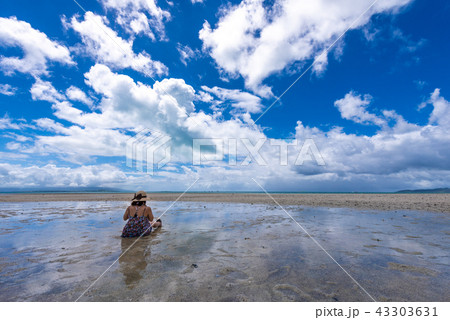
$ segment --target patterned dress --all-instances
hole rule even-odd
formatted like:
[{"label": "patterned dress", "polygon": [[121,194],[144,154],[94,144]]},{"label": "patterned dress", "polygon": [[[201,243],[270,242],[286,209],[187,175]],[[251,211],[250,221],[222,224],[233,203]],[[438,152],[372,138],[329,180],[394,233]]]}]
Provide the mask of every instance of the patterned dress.
[{"label": "patterned dress", "polygon": [[129,218],[126,224],[123,229],[122,234],[121,236],[125,238],[132,237],[146,236],[150,234],[152,229],[151,224],[147,217],[143,216],[138,217],[136,213],[133,217],[129,216]]}]

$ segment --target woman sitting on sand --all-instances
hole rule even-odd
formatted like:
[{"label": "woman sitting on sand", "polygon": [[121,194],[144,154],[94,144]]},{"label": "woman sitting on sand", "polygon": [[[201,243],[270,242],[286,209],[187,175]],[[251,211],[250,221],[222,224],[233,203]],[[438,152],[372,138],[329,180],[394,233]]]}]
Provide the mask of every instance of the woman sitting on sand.
[{"label": "woman sitting on sand", "polygon": [[154,217],[151,208],[146,206],[146,202],[147,198],[146,192],[142,191],[138,191],[135,195],[130,206],[126,210],[123,217],[124,221],[128,220],[122,231],[122,237],[133,237],[146,236],[150,234],[152,230],[152,226],[154,228],[162,227],[162,223],[160,219],[153,221]]}]

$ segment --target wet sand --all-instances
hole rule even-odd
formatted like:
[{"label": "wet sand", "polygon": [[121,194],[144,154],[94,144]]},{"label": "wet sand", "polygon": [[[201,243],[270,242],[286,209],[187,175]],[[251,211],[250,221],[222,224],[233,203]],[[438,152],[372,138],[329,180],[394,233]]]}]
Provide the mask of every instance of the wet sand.
[{"label": "wet sand", "polygon": [[[0,202],[0,301],[74,301],[113,263],[108,271],[79,301],[372,301],[278,206],[263,204],[196,202],[177,202],[163,216],[163,228],[134,243],[136,239],[121,239],[120,233],[123,226],[122,215],[129,201],[63,201],[59,202]],[[313,207],[286,205],[286,210],[378,301],[450,301],[450,217],[444,213],[404,210],[390,211]],[[171,205],[170,201],[153,201],[152,206],[155,215],[161,214]]]},{"label": "wet sand", "polygon": [[[325,194],[278,194],[272,194],[272,197],[282,205],[297,205],[317,207],[346,208],[384,210],[407,210],[426,211],[446,213],[450,213],[450,194]],[[105,194],[86,193],[66,194],[45,194],[33,193],[31,194],[0,194],[0,202],[23,202],[56,201],[128,201],[132,199],[132,194],[119,193]],[[274,201],[265,194],[259,193],[187,193],[181,197],[180,201],[207,202],[232,203],[265,204],[273,205]],[[150,200],[157,201],[174,201],[181,195],[177,193],[149,193]]]}]

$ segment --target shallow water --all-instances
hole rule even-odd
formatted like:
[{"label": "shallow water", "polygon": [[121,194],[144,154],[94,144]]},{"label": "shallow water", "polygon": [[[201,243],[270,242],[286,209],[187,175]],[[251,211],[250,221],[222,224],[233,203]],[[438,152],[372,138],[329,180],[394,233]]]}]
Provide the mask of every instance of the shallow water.
[{"label": "shallow water", "polygon": [[[0,203],[0,301],[74,301],[109,267],[108,271],[81,297],[79,301],[370,301],[370,297],[356,285],[330,257],[296,224],[280,208],[265,205],[177,202],[163,217],[164,227],[149,236],[138,240],[121,238],[122,216],[127,204],[122,202],[43,202],[39,203]],[[444,214],[405,211],[385,212],[322,208],[285,207],[288,211],[369,294],[379,301],[450,301],[450,296],[450,218]],[[155,201],[151,204],[156,217],[172,203]]]}]

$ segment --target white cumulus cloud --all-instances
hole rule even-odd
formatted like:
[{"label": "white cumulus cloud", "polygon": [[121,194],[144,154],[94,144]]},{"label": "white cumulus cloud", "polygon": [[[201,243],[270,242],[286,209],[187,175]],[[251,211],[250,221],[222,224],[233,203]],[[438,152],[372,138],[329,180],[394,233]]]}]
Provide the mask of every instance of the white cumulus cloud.
[{"label": "white cumulus cloud", "polygon": [[102,17],[91,12],[87,12],[84,16],[84,20],[79,21],[76,17],[72,17],[71,22],[63,21],[64,25],[73,29],[80,35],[84,46],[79,47],[79,49],[95,59],[98,62],[103,63],[113,68],[118,69],[130,68],[139,72],[147,76],[162,75],[167,74],[168,70],[166,66],[161,62],[152,60],[150,55],[144,51],[137,54],[133,51],[133,40],[127,41],[122,38],[113,30],[107,26],[108,22],[105,17]]},{"label": "white cumulus cloud", "polygon": [[180,59],[182,63],[186,66],[190,60],[197,58],[201,54],[199,50],[198,49],[194,50],[190,48],[190,47],[186,45],[181,45],[179,42],[177,46],[177,51],[178,51],[180,55]]},{"label": "white cumulus cloud", "polygon": [[66,94],[69,99],[73,101],[79,101],[89,106],[91,106],[94,104],[93,103],[92,99],[87,96],[84,91],[83,91],[79,88],[74,86],[70,86],[66,91]]},{"label": "white cumulus cloud", "polygon": [[0,94],[7,95],[7,96],[11,96],[15,94],[17,90],[17,88],[12,86],[8,84],[0,84]]},{"label": "white cumulus cloud", "polygon": [[83,111],[75,107],[68,101],[62,98],[61,94],[47,83],[43,83],[41,90],[34,90],[34,98],[51,102],[54,114],[57,118],[71,122],[72,126],[67,127],[51,119],[39,119],[35,122],[40,128],[54,133],[54,135],[40,135],[36,136],[35,146],[26,152],[52,152],[70,155],[74,162],[80,161],[77,156],[84,158],[92,156],[125,156],[125,142],[136,133],[145,128],[155,131],[162,132],[172,137],[173,152],[175,161],[192,161],[192,139],[197,138],[221,137],[229,135],[238,137],[242,136],[263,135],[254,129],[250,128],[241,120],[237,119],[223,120],[220,114],[206,114],[202,111],[196,111],[194,102],[197,98],[195,90],[181,79],[166,79],[156,82],[151,86],[135,81],[129,76],[115,73],[107,66],[98,64],[94,66],[85,74],[86,82],[101,98],[100,102],[95,107],[95,111],[89,112]]},{"label": "white cumulus cloud", "polygon": [[431,124],[437,124],[445,126],[450,128],[450,102],[444,99],[440,94],[440,89],[435,89],[430,98],[428,102],[433,105],[433,110],[429,119]]},{"label": "white cumulus cloud", "polygon": [[131,34],[144,34],[155,41],[156,36],[161,39],[165,39],[165,32],[164,23],[169,20],[170,20],[171,16],[169,12],[162,9],[158,6],[156,0],[102,0],[104,7],[108,9],[114,10],[117,15],[116,22]]},{"label": "white cumulus cloud", "polygon": [[53,103],[55,103],[65,99],[64,95],[57,91],[51,83],[52,82],[42,80],[38,78],[37,78],[35,82],[32,86],[30,90],[31,95],[33,100],[40,100],[47,101]]},{"label": "white cumulus cloud", "polygon": [[[410,188],[444,187],[450,177],[450,138],[448,134],[450,127],[448,119],[450,105],[437,88],[431,95],[428,102],[431,106],[428,124],[422,125],[411,123],[392,110],[380,110],[378,116],[368,111],[375,103],[368,94],[359,95],[351,91],[336,101],[335,106],[340,109],[343,117],[358,123],[376,125],[378,130],[372,135],[347,133],[343,128],[335,127],[327,130],[306,126],[299,121],[288,137],[300,143],[293,145],[291,139],[269,139],[260,127],[251,125],[251,118],[246,121],[233,114],[226,120],[220,111],[204,112],[196,109],[194,102],[199,99],[199,94],[181,79],[166,79],[156,82],[153,86],[137,82],[129,76],[113,72],[108,66],[96,64],[85,75],[87,85],[101,98],[93,111],[83,111],[74,107],[47,83],[41,83],[42,90],[36,90],[35,96],[50,102],[56,118],[64,121],[42,118],[35,121],[36,126],[46,134],[35,134],[30,147],[30,140],[16,139],[6,146],[16,153],[31,154],[46,154],[81,165],[65,171],[76,171],[86,165],[87,161],[95,161],[95,157],[125,157],[127,140],[144,128],[164,133],[171,137],[172,160],[167,167],[158,171],[156,177],[143,177],[139,179],[117,168],[117,176],[125,175],[128,179],[124,184],[135,183],[156,190],[162,187],[175,190],[199,177],[197,188],[205,190],[254,190],[258,188],[253,181],[253,176],[269,190],[314,191],[386,191]],[[229,164],[230,157],[224,157],[221,161],[207,162],[200,166],[192,166],[193,156],[192,143],[195,138],[212,139],[216,150],[227,155],[233,149],[230,141],[236,141],[235,164]],[[258,103],[255,99],[229,89],[202,87],[204,101],[227,100],[231,103],[249,100],[243,104]],[[313,141],[325,165],[319,165],[314,154],[297,165],[296,161],[306,141]],[[5,116],[0,122],[0,127],[16,129],[21,126]],[[15,172],[13,167],[4,167],[4,175],[12,185],[15,177],[8,170]],[[52,176],[52,171],[39,166],[42,178],[35,183],[43,183],[45,174]],[[282,165],[281,148],[288,148],[287,165]],[[249,150],[259,150],[261,159],[255,158]],[[67,185],[78,176],[67,173]],[[206,95],[210,95],[212,100],[206,99]]]},{"label": "white cumulus cloud", "polygon": [[[243,0],[240,4],[223,8],[220,12],[220,19],[216,26],[211,26],[207,21],[198,35],[203,42],[203,47],[215,61],[220,69],[233,76],[241,75],[245,80],[246,86],[262,96],[271,96],[271,89],[263,84],[264,80],[271,75],[281,71],[296,62],[303,62],[317,57],[341,35],[348,28],[357,29],[367,24],[373,15],[383,13],[390,13],[411,2],[413,0],[380,0],[365,15],[355,22],[360,15],[372,4],[372,0],[353,1],[349,0],[321,0],[317,1],[299,0],[275,0],[270,6],[263,0]],[[315,68],[315,72],[320,73],[324,71],[327,61],[326,57],[321,57]]]},{"label": "white cumulus cloud", "polygon": [[336,101],[335,105],[339,110],[341,114],[342,118],[353,121],[357,123],[364,124],[374,124],[380,126],[387,124],[385,120],[371,113],[366,110],[369,105],[370,105],[372,98],[370,95],[366,95],[363,97],[353,92],[349,92],[351,93],[346,94],[344,98]]},{"label": "white cumulus cloud", "polygon": [[71,57],[68,49],[64,46],[55,41],[50,40],[46,34],[33,28],[29,23],[19,20],[16,17],[6,18],[0,18],[0,47],[19,47],[23,52],[23,57],[14,56],[8,57],[0,56],[0,67],[5,74],[11,74],[15,72],[28,73],[34,76],[44,75],[48,74],[48,67],[51,62],[57,62],[66,65],[73,65],[75,64]]},{"label": "white cumulus cloud", "polygon": [[1,119],[0,117],[0,128],[1,130],[6,129],[15,129],[17,130],[21,128],[21,125],[13,122],[13,121],[8,115],[4,115]]},{"label": "white cumulus cloud", "polygon": [[229,104],[230,107],[238,111],[252,113],[257,113],[261,112],[262,107],[261,98],[252,94],[236,89],[229,89],[221,88],[216,86],[212,88],[205,86],[201,87],[204,92],[212,94],[220,100],[214,102],[215,106],[223,104]]},{"label": "white cumulus cloud", "polygon": [[0,163],[0,180],[5,185],[11,187],[39,187],[46,186],[50,187],[69,186],[73,187],[90,186],[98,186],[107,185],[113,183],[124,182],[126,178],[125,174],[114,166],[108,164],[87,166],[80,166],[75,168],[59,166],[53,164],[49,164],[44,166],[26,166],[14,164]]}]

